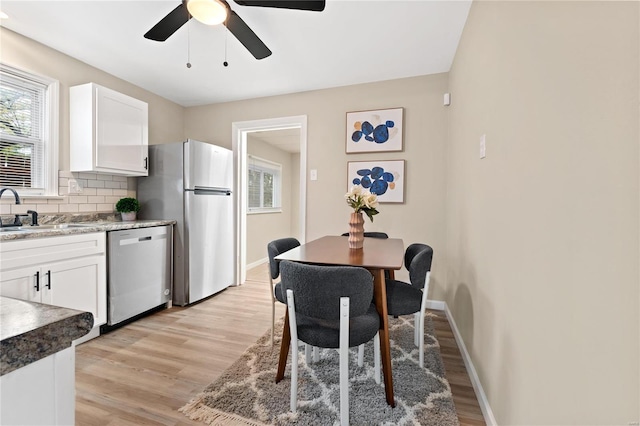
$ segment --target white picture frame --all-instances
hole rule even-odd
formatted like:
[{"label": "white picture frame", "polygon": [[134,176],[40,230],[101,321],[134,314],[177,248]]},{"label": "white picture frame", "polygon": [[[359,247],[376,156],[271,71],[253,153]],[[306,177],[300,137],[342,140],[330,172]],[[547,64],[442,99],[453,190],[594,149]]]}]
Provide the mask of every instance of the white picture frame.
[{"label": "white picture frame", "polygon": [[403,151],[403,107],[396,108],[364,111],[346,112],[346,153],[388,152]]},{"label": "white picture frame", "polygon": [[348,184],[347,191],[354,185],[359,184],[377,195],[379,203],[404,203],[405,181],[405,160],[383,160],[379,161],[356,161],[348,162],[347,169]]}]

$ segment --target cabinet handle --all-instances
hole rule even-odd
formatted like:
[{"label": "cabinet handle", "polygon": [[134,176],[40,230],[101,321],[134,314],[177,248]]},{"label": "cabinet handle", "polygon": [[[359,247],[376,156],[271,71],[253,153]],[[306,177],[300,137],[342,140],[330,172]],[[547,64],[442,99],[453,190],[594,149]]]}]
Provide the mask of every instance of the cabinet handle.
[{"label": "cabinet handle", "polygon": [[35,273],[36,283],[34,287],[35,287],[36,291],[40,291],[40,272],[38,271]]},{"label": "cabinet handle", "polygon": [[49,269],[46,273],[48,279],[47,282],[46,287],[49,289],[51,289],[51,272]]},{"label": "cabinet handle", "polygon": [[145,170],[148,170],[148,157],[145,157],[144,162],[144,166]]}]

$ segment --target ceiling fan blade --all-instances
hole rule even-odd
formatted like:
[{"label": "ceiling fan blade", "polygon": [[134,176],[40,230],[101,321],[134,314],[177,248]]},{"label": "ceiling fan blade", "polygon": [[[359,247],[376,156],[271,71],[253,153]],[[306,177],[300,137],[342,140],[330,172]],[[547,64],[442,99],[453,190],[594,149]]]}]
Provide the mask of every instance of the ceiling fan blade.
[{"label": "ceiling fan blade", "polygon": [[168,14],[144,35],[145,38],[157,41],[165,41],[191,18],[186,6],[185,2],[183,2]]},{"label": "ceiling fan blade", "polygon": [[235,3],[244,6],[253,6],[264,7],[279,8],[314,11],[323,11],[325,7],[325,0],[234,0]]},{"label": "ceiling fan blade", "polygon": [[249,51],[256,59],[263,59],[271,55],[272,53],[269,49],[241,18],[233,11],[229,9],[229,15],[225,24],[228,29]]}]

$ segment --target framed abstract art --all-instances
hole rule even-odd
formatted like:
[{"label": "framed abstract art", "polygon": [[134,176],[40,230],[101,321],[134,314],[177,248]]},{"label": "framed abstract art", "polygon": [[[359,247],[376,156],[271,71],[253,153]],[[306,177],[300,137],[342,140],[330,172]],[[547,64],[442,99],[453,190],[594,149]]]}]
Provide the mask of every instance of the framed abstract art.
[{"label": "framed abstract art", "polygon": [[403,108],[387,109],[366,111],[350,112],[346,113],[346,153],[386,152],[399,151],[403,151]]},{"label": "framed abstract art", "polygon": [[378,196],[378,201],[382,203],[404,203],[404,195],[405,160],[390,160],[388,161],[360,161],[348,162],[348,190],[354,185],[360,185]]}]

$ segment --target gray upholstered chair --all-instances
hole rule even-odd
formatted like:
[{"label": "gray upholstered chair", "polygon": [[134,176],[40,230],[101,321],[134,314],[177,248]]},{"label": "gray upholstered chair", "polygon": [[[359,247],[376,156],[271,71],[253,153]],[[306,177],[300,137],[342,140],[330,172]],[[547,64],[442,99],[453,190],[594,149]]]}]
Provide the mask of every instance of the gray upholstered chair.
[{"label": "gray upholstered chair", "polygon": [[405,252],[404,263],[410,274],[410,283],[388,279],[386,281],[387,309],[389,315],[396,316],[414,314],[414,344],[419,347],[419,361],[420,367],[424,367],[424,320],[433,254],[433,249],[428,245],[416,243],[409,246]]},{"label": "gray upholstered chair", "polygon": [[281,264],[281,282],[287,295],[292,351],[291,386],[291,411],[296,413],[297,399],[298,357],[298,340],[315,347],[339,348],[340,370],[340,417],[342,425],[349,425],[349,406],[348,357],[349,347],[359,346],[375,338],[374,343],[375,375],[379,383],[380,360],[379,335],[380,318],[375,306],[372,302],[373,292],[373,279],[369,271],[363,268],[339,266],[320,266],[286,261]]},{"label": "gray upholstered chair", "polygon": [[300,246],[300,242],[294,238],[283,238],[272,241],[268,243],[267,248],[269,264],[270,291],[272,302],[272,316],[271,339],[272,347],[274,343],[275,308],[275,304],[276,300],[286,305],[286,297],[282,291],[280,283],[275,283],[280,274],[279,261],[274,259],[278,255],[294,248]]}]

